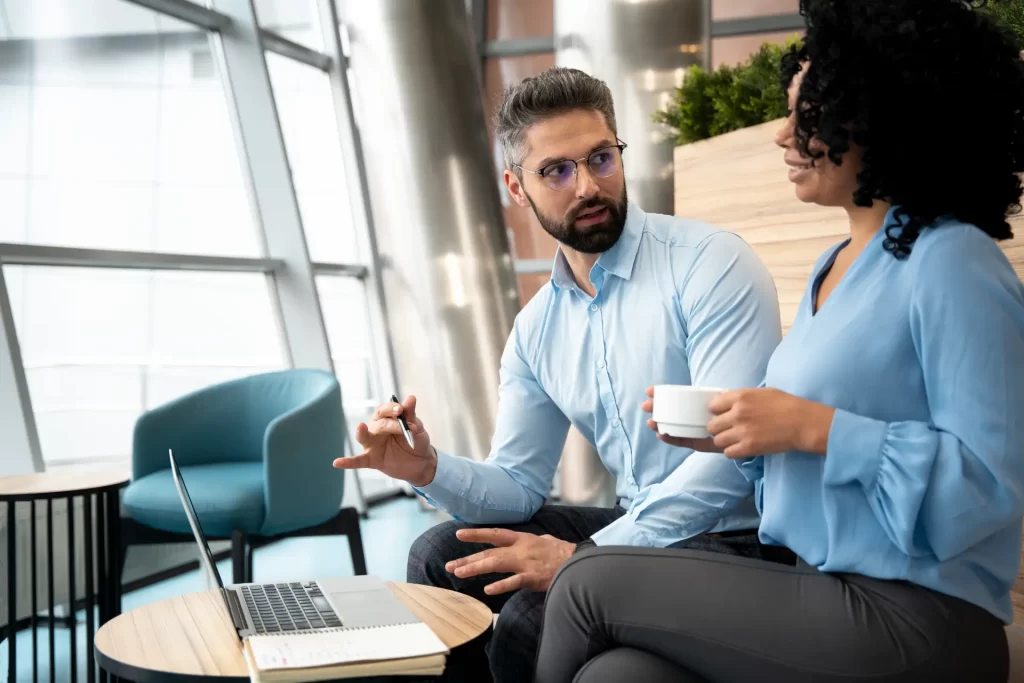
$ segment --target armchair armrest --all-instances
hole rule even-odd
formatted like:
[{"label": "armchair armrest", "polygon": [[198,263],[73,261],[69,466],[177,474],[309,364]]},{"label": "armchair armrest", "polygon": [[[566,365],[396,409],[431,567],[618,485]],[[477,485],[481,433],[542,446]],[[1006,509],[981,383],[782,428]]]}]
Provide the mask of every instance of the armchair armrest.
[{"label": "armchair armrest", "polygon": [[344,472],[333,467],[333,459],[344,455],[345,426],[339,385],[335,382],[332,386],[309,402],[276,418],[267,428],[264,441],[265,503],[267,510],[261,535],[273,535],[322,523],[336,514],[340,508],[344,490]]}]

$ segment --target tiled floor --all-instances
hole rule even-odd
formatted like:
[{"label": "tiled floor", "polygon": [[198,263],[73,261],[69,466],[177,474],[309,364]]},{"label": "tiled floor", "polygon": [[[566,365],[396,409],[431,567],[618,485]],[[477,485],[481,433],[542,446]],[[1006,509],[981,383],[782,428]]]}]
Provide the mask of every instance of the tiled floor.
[{"label": "tiled floor", "polygon": [[[373,507],[361,525],[368,572],[388,580],[405,580],[407,549],[422,532],[442,519],[441,513],[422,511],[416,499],[402,498]],[[290,539],[256,550],[253,561],[255,581],[287,581],[321,577],[352,575],[353,570],[347,543],[344,539],[326,538]],[[127,594],[123,597],[123,611],[173,596],[206,589],[206,582],[197,570]],[[17,683],[33,681],[31,631],[25,630],[17,634]],[[58,628],[56,632],[55,663],[56,681],[71,681],[69,630]],[[45,628],[39,630],[39,681],[50,681],[48,633]],[[78,680],[85,681],[84,612],[79,612],[77,640]],[[16,683],[7,681],[8,665],[8,648],[6,640],[0,642],[0,683]],[[218,564],[222,580],[229,584],[231,578],[230,560]]]}]

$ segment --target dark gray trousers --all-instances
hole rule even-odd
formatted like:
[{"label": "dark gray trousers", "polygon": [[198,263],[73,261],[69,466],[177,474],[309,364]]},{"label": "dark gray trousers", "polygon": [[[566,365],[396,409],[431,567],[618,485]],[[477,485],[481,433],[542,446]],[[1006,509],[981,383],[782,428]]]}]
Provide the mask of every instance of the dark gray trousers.
[{"label": "dark gray trousers", "polygon": [[[526,590],[495,596],[484,594],[483,587],[508,575],[494,574],[461,580],[444,569],[445,563],[493,547],[485,544],[469,544],[458,540],[455,535],[458,529],[472,526],[458,522],[446,522],[432,528],[415,541],[410,552],[407,572],[408,582],[440,587],[464,593],[484,602],[499,618],[489,643],[471,643],[456,649],[448,659],[445,680],[483,683],[492,680],[498,683],[524,683],[532,679],[547,593]],[[548,534],[565,541],[576,543],[586,539],[624,514],[623,508],[586,508],[559,505],[542,507],[527,523],[505,527],[513,530],[540,535]],[[718,553],[759,557],[766,547],[757,543],[755,532],[743,532],[723,538],[701,536],[687,542],[687,547],[707,548]]]},{"label": "dark gray trousers", "polygon": [[597,548],[582,552],[564,565],[549,590],[536,669],[536,683],[606,683],[629,680],[650,683],[730,683],[743,680],[764,683],[945,683],[1006,683],[1010,659],[1002,621],[974,605],[906,582],[877,580],[855,575],[822,573],[802,563],[793,566],[690,549]]}]

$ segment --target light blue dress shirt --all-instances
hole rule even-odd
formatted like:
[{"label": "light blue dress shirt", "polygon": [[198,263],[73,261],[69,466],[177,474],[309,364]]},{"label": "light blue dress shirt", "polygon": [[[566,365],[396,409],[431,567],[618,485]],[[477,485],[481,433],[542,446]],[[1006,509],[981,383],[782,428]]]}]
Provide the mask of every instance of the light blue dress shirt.
[{"label": "light blue dress shirt", "polygon": [[480,524],[507,524],[527,521],[546,501],[570,423],[592,444],[615,479],[617,495],[627,514],[593,536],[596,544],[662,547],[707,531],[757,528],[752,484],[724,457],[667,446],[647,427],[642,405],[648,385],[670,383],[735,388],[759,383],[781,334],[777,295],[772,278],[750,247],[739,237],[698,222],[644,212],[630,202],[624,232],[614,247],[600,256],[589,277],[597,292],[593,299],[578,287],[562,253],[557,255],[551,279],[519,313],[501,359],[498,415],[489,457],[484,463],[439,452],[435,480],[418,491],[459,520]]},{"label": "light blue dress shirt", "polygon": [[820,571],[855,573],[881,579],[906,580],[969,601],[1010,622],[1012,613],[1009,593],[1020,563],[1024,485],[1024,287],[996,243],[975,227],[950,221],[921,233],[908,259],[900,261],[883,250],[884,229],[866,247],[815,315],[811,293],[843,244],[821,257],[792,328],[770,361],[765,384],[836,408],[825,457],[799,452],[775,454],[738,462],[756,484],[762,542],[785,545]]}]

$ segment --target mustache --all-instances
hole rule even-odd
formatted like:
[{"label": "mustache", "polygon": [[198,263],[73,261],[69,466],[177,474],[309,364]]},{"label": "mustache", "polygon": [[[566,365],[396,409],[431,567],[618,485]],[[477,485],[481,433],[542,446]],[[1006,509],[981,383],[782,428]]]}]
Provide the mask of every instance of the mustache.
[{"label": "mustache", "polygon": [[611,201],[606,199],[594,197],[581,203],[569,211],[566,217],[567,224],[572,224],[579,216],[583,212],[595,208],[608,208],[613,215],[616,211],[616,205]]}]

